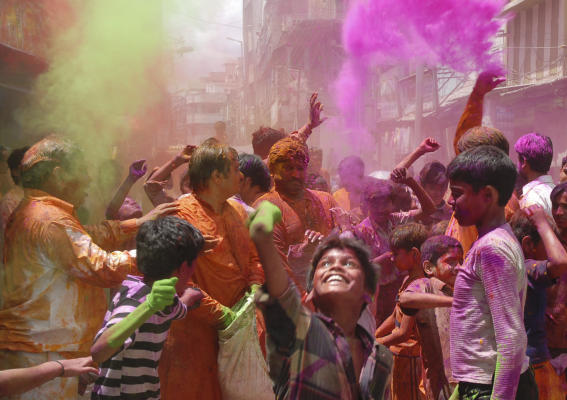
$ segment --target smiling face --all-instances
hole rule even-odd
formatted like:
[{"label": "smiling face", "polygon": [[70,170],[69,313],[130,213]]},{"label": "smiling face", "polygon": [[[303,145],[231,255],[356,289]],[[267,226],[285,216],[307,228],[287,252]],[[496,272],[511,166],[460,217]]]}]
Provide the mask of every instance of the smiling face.
[{"label": "smiling face", "polygon": [[459,247],[451,247],[448,251],[439,258],[434,266],[429,262],[424,267],[427,273],[448,284],[454,286],[455,281],[459,268],[463,261],[463,250]]},{"label": "smiling face", "polygon": [[315,297],[319,303],[329,300],[334,300],[360,302],[360,307],[364,303],[365,287],[365,276],[363,268],[354,251],[348,248],[333,248],[324,253],[318,263],[313,278],[313,286],[315,293]]}]

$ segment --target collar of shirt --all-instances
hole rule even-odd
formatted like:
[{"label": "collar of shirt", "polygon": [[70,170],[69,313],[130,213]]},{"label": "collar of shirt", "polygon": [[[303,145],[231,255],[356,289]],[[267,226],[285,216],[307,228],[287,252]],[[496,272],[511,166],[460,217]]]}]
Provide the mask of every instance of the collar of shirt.
[{"label": "collar of shirt", "polygon": [[51,195],[46,192],[37,189],[33,189],[25,188],[24,191],[24,198],[27,199],[50,203],[55,206],[62,209],[70,214],[74,214],[74,206],[66,201],[62,200]]},{"label": "collar of shirt", "polygon": [[526,194],[537,186],[543,184],[549,186],[554,186],[553,178],[549,175],[542,175],[532,181],[531,181],[523,186],[522,191],[522,196],[525,196]]}]

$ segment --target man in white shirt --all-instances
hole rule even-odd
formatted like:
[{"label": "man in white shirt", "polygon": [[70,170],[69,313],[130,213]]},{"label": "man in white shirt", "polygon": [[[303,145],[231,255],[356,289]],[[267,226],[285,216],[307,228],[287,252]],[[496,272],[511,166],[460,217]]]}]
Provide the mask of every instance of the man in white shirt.
[{"label": "man in white shirt", "polygon": [[520,174],[528,183],[523,186],[520,201],[521,208],[526,208],[532,205],[537,204],[543,207],[546,212],[551,216],[551,203],[550,196],[551,192],[555,186],[551,177],[548,173],[550,169],[553,157],[553,146],[550,138],[538,133],[529,133],[519,138],[514,147],[518,155],[518,169]]}]

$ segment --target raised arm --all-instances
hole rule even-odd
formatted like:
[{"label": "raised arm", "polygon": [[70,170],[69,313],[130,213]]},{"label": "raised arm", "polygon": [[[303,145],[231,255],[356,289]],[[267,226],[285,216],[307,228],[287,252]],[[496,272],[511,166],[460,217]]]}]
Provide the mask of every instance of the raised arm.
[{"label": "raised arm", "polygon": [[482,125],[483,107],[484,96],[491,91],[501,83],[505,81],[498,72],[484,71],[478,77],[475,86],[469,98],[463,114],[462,115],[457,127],[453,144],[456,154],[459,154],[458,147],[457,145],[461,137],[471,128]]},{"label": "raised arm", "polygon": [[421,207],[414,216],[415,218],[419,218],[427,216],[435,212],[436,211],[436,207],[433,201],[429,195],[421,185],[412,177],[407,177],[407,170],[403,168],[393,170],[391,176],[391,180],[397,183],[406,185],[411,188],[414,193],[418,199],[420,203]]},{"label": "raised arm", "polygon": [[279,298],[287,289],[289,285],[289,279],[288,274],[284,268],[279,254],[274,244],[272,236],[274,225],[278,223],[281,219],[281,211],[274,204],[264,201],[258,207],[256,213],[251,216],[249,227],[250,235],[256,246],[261,263],[264,270],[265,282],[268,292],[273,298]]},{"label": "raised arm", "polygon": [[414,162],[425,154],[428,153],[437,151],[440,147],[440,144],[434,139],[430,137],[424,139],[422,143],[413,151],[409,154],[397,165],[396,165],[395,169],[403,168],[408,169]]},{"label": "raised arm", "polygon": [[309,122],[306,124],[295,133],[293,135],[297,136],[301,140],[305,143],[311,134],[312,130],[316,128],[324,122],[328,118],[321,118],[321,113],[323,110],[323,105],[318,100],[318,93],[314,92],[311,96],[309,104]]},{"label": "raised arm", "polygon": [[117,219],[118,212],[131,188],[140,178],[144,176],[147,171],[145,160],[138,160],[131,164],[129,168],[129,173],[115,194],[108,206],[106,212],[106,218],[110,220]]},{"label": "raised arm", "polygon": [[400,295],[399,299],[399,303],[401,307],[405,308],[422,309],[444,307],[452,307],[453,298],[449,296],[446,296],[428,293],[405,292]]},{"label": "raised arm", "polygon": [[535,225],[538,232],[545,247],[548,259],[547,270],[552,279],[557,278],[567,272],[567,252],[556,235],[545,211],[540,205],[533,205],[523,210],[534,225]]},{"label": "raised arm", "polygon": [[161,166],[151,175],[150,179],[154,181],[164,181],[168,180],[172,172],[180,166],[189,162],[192,154],[197,147],[193,145],[188,145],[183,148],[181,152]]}]

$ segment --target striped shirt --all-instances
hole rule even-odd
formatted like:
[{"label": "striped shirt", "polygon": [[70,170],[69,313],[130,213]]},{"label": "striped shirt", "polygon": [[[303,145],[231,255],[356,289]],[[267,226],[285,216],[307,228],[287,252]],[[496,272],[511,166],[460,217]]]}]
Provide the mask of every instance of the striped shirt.
[{"label": "striped shirt", "polygon": [[[114,356],[102,363],[98,377],[93,389],[91,399],[160,399],[160,389],[158,373],[158,364],[161,354],[172,320],[184,318],[187,312],[186,306],[176,297],[173,305],[153,315],[127,339]],[[108,329],[122,320],[141,304],[145,301],[146,297],[151,291],[151,287],[145,284],[140,277],[128,275],[109,307],[104,320],[103,326],[96,336],[95,341]]]},{"label": "striped shirt", "polygon": [[454,378],[460,382],[489,385],[493,383],[492,398],[505,399],[514,399],[520,376],[529,366],[529,360],[526,354],[527,337],[524,325],[524,307],[527,289],[527,278],[522,249],[508,224],[504,224],[481,237],[476,241],[467,255],[463,266],[456,278],[450,321],[450,333],[451,365]]}]

